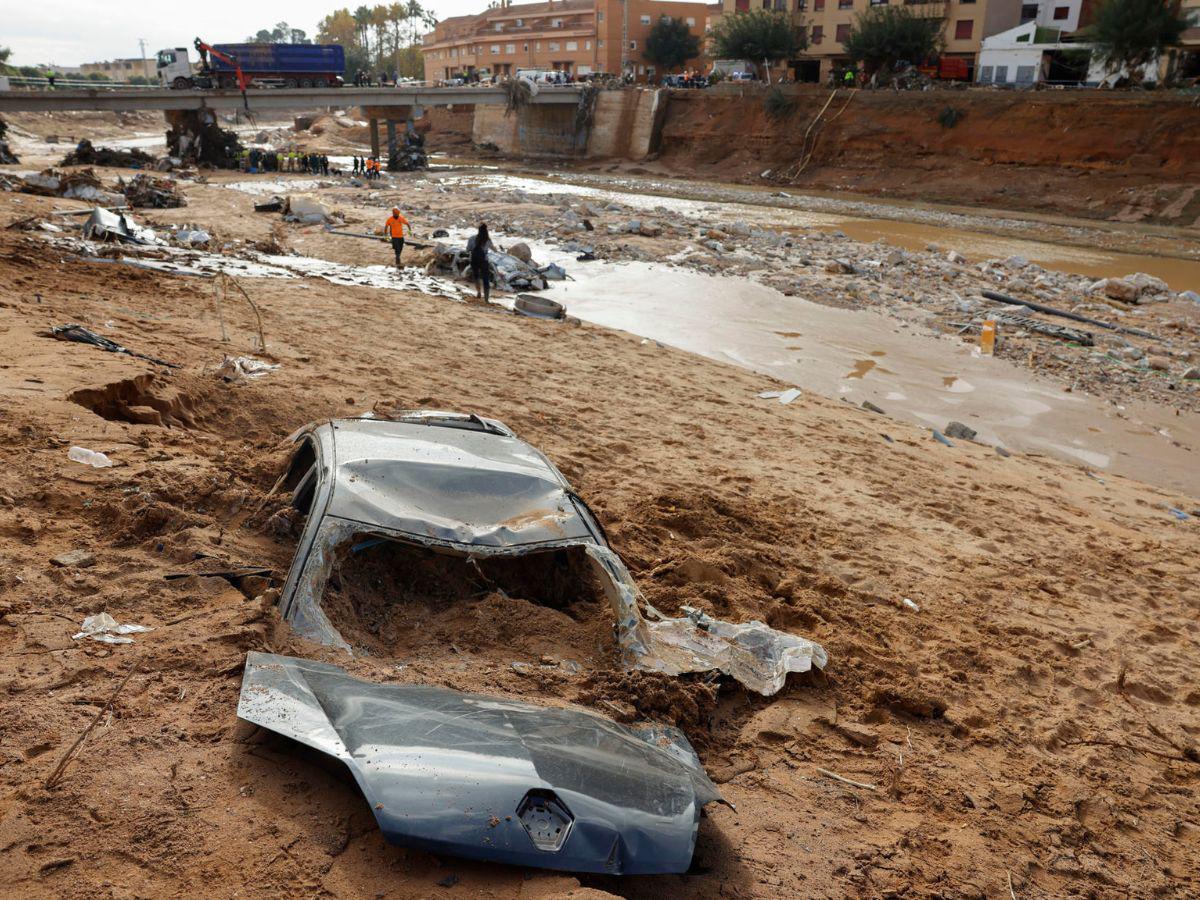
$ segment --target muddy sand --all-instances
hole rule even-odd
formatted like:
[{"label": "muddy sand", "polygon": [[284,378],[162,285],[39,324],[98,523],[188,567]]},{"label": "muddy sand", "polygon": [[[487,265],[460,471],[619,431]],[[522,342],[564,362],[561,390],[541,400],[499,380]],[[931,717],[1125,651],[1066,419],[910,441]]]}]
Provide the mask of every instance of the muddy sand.
[{"label": "muddy sand", "polygon": [[[499,897],[1194,896],[1200,891],[1200,691],[1196,687],[1199,521],[1172,517],[1179,496],[1118,476],[1095,477],[1075,466],[962,441],[948,448],[921,430],[808,392],[789,405],[755,397],[778,382],[606,328],[521,319],[471,302],[308,279],[242,281],[262,312],[268,350],[259,352],[248,308],[224,307],[230,342],[223,343],[207,280],[77,261],[33,235],[0,231],[0,887],[11,896],[495,896]],[[400,407],[458,409],[499,418],[547,453],[591,505],[650,602],[668,615],[689,604],[735,622],[756,619],[819,641],[831,656],[826,672],[795,677],[772,699],[700,677],[668,679],[620,672],[597,604],[560,605],[553,590],[474,593],[455,604],[435,571],[396,607],[383,602],[387,568],[342,582],[339,613],[363,618],[377,653],[350,666],[361,677],[471,689],[543,703],[573,703],[630,720],[678,723],[735,809],[712,806],[701,823],[692,871],[662,878],[577,877],[474,863],[386,846],[359,791],[315,760],[236,722],[235,710],[246,651],[263,650],[342,662],[333,651],[295,638],[270,602],[293,553],[295,528],[268,493],[286,456],[280,441],[306,421]],[[84,617],[100,612],[155,628],[123,646],[71,640]],[[48,327],[77,321],[178,369],[49,338]],[[226,383],[216,371],[224,354],[258,356],[281,366],[257,381]],[[248,215],[229,219],[225,236],[256,236],[247,195],[230,190],[220,198]],[[96,470],[67,459],[71,445],[106,452],[116,465]],[[99,714],[99,721],[54,787],[45,783],[76,738]],[[274,578],[201,576],[244,564],[271,568]],[[85,550],[92,564],[54,565],[54,556]],[[5,224],[42,201],[4,206]],[[821,769],[873,787],[854,787],[824,776]]]}]

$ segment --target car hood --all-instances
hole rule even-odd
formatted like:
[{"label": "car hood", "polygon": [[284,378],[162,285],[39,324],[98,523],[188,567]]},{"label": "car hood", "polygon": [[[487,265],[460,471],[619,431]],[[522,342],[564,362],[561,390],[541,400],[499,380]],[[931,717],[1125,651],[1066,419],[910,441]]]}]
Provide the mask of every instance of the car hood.
[{"label": "car hood", "polygon": [[689,868],[702,807],[712,801],[724,802],[681,732],[665,726],[627,727],[582,710],[541,706],[430,686],[370,683],[351,677],[338,666],[252,651],[247,657],[238,717],[328,754],[347,766],[369,803],[384,834],[391,843],[470,858],[569,871],[620,874],[679,873]]}]

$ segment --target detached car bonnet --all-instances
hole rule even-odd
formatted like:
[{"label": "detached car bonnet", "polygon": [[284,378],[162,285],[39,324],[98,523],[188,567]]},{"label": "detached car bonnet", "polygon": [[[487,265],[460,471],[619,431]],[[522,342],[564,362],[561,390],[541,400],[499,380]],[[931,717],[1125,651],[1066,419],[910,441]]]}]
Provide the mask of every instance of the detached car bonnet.
[{"label": "detached car bonnet", "polygon": [[367,683],[351,677],[337,666],[251,651],[247,658],[238,710],[239,717],[343,761],[362,790],[385,836],[391,843],[477,859],[572,871],[618,874],[678,873],[689,868],[701,810],[706,803],[722,800],[681,731],[665,726],[630,728],[580,710],[540,706],[428,686]]}]

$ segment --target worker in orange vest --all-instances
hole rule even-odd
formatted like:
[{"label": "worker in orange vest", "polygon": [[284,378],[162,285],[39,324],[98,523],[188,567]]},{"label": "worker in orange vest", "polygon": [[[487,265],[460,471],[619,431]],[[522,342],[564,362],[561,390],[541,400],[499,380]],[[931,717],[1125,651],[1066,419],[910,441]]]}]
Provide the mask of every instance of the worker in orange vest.
[{"label": "worker in orange vest", "polygon": [[411,235],[411,226],[408,220],[403,216],[398,208],[392,208],[392,216],[388,218],[384,225],[383,230],[385,236],[390,237],[392,247],[394,251],[397,268],[401,268],[401,255],[404,248],[404,231],[406,227]]}]

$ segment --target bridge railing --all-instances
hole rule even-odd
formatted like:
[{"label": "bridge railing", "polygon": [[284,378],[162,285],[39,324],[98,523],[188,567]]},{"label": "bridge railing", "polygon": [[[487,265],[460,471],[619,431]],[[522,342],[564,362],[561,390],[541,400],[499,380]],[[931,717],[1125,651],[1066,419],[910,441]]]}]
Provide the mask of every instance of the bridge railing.
[{"label": "bridge railing", "polygon": [[[107,82],[84,79],[66,79],[55,77],[54,88],[69,89],[112,90],[132,90],[161,89],[159,84],[140,85],[118,82]],[[10,89],[25,90],[44,90],[50,87],[49,79],[45,77],[11,76],[7,76]]]}]

